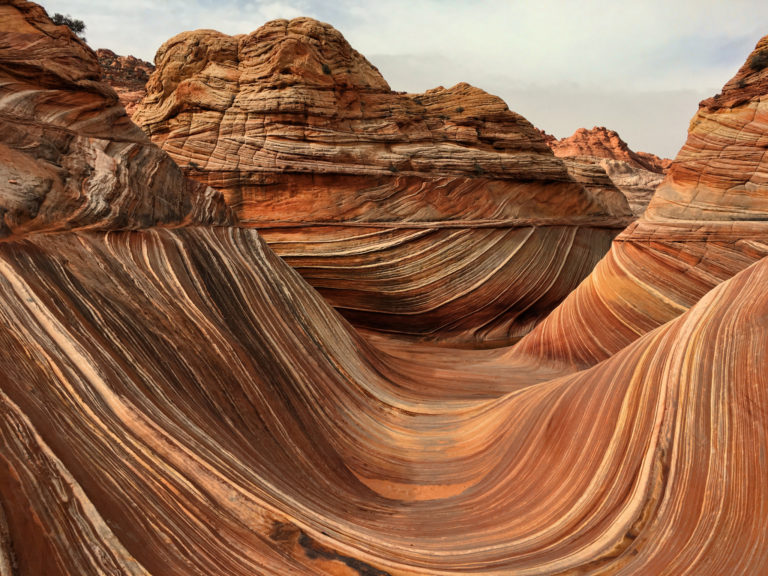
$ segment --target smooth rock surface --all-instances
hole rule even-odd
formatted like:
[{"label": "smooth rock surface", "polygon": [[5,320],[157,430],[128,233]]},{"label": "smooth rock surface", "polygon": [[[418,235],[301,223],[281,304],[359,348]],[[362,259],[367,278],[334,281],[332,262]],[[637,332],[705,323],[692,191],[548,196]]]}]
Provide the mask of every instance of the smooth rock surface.
[{"label": "smooth rock surface", "polygon": [[[259,242],[254,230],[231,229],[49,235],[0,245],[3,292],[0,361],[4,376],[0,406],[0,461],[5,471],[0,489],[15,562],[21,574],[83,574],[109,571],[119,574],[346,574],[350,567],[367,574],[560,573],[568,570],[609,574],[686,574],[759,573],[768,567],[766,465],[757,455],[766,449],[765,370],[768,264],[765,260],[722,285],[681,318],[650,333],[625,350],[591,370],[545,382],[535,377],[505,393],[519,373],[518,365],[491,358],[477,374],[497,387],[473,398],[474,379],[454,369],[461,357],[447,348],[430,356],[443,370],[436,377],[412,359],[382,356],[359,339],[301,279]],[[462,382],[464,392],[443,389],[443,382]]]}]

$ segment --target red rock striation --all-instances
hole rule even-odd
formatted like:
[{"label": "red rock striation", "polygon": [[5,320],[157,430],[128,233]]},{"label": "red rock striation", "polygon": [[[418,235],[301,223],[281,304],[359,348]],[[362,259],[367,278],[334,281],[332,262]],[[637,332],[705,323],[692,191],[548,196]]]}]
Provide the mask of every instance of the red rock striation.
[{"label": "red rock striation", "polygon": [[694,220],[731,222],[768,219],[768,164],[766,130],[768,123],[768,37],[761,40],[740,70],[724,87],[721,93],[701,103],[698,112],[691,122],[688,139],[670,168],[668,174],[649,207],[649,217],[658,221]]},{"label": "red rock striation", "polygon": [[681,314],[717,285],[768,254],[768,157],[765,153],[768,129],[768,67],[763,67],[768,44],[768,37],[761,40],[747,62],[717,97],[704,101],[691,123],[688,138],[655,194],[644,216],[617,237],[610,252],[578,289],[540,326],[521,343],[518,352],[539,355],[580,366],[591,365],[609,357],[645,333]]},{"label": "red rock striation", "polygon": [[[768,461],[768,376],[764,369],[768,347],[768,259],[763,259],[715,288],[681,316],[649,332],[600,365],[569,375],[552,366],[525,366],[496,351],[461,350],[364,339],[249,229],[189,219],[186,205],[175,204],[177,227],[158,226],[117,231],[118,220],[99,220],[104,229],[28,231],[0,242],[0,574],[18,576],[185,574],[190,576],[320,574],[527,574],[682,575],[762,574],[768,572]],[[8,46],[48,45],[50,58],[65,53],[72,36],[57,36],[40,9],[19,0],[0,5],[0,59],[3,71],[24,69],[22,58]],[[98,82],[52,93],[45,109],[65,115],[87,101]],[[83,148],[69,158],[95,170],[98,159]],[[2,100],[22,100],[30,81]],[[59,205],[61,222],[75,206],[65,201]],[[123,170],[131,172],[136,155],[123,158]],[[16,120],[34,113],[34,107],[21,106]],[[123,197],[118,181],[115,196],[103,196],[104,204]],[[0,180],[0,199],[12,190]],[[96,61],[86,50],[83,68]],[[3,156],[3,170],[16,165]]]},{"label": "red rock striation", "polygon": [[4,57],[0,65],[0,116],[4,124],[0,136],[0,184],[5,192],[0,199],[0,236],[5,237],[31,232],[81,228],[139,228],[151,225],[176,225],[192,221],[204,223],[228,222],[230,218],[220,193],[186,179],[170,158],[160,150],[128,119],[113,90],[100,82],[100,69],[95,54],[65,26],[53,26],[42,9],[32,4],[0,5],[0,49]]},{"label": "red rock striation", "polygon": [[393,93],[378,71],[331,26],[306,18],[271,22],[249,35],[231,37],[212,31],[187,32],[170,40],[157,52],[157,69],[147,85],[148,94],[133,119],[194,178],[222,191],[244,225],[258,226],[267,242],[340,310],[359,325],[427,338],[505,342],[526,333],[586,275],[631,214],[625,201],[614,188],[584,188],[571,178],[562,162],[553,156],[533,125],[509,110],[502,100],[466,84],[414,94]]},{"label": "red rock striation", "polygon": [[146,84],[155,67],[150,63],[131,56],[121,56],[108,49],[97,49],[97,54],[99,63],[102,69],[102,79],[115,90],[128,115],[132,115],[138,104],[146,95]]}]

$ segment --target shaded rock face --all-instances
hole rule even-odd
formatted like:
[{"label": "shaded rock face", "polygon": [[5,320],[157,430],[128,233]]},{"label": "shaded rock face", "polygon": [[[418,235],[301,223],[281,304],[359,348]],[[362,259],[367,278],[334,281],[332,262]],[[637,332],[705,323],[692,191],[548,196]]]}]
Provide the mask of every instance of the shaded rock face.
[{"label": "shaded rock face", "polygon": [[[768,42],[764,37],[744,65],[718,96],[704,101],[691,122],[687,140],[652,199],[643,217],[617,237],[609,253],[584,282],[551,316],[521,343],[518,352],[540,355],[581,366],[590,365],[607,358],[643,334],[680,315],[714,287],[768,254],[768,157],[765,153],[768,128],[768,68],[761,67]],[[573,324],[574,318],[585,319],[577,331]]]},{"label": "shaded rock face", "polygon": [[5,237],[31,232],[81,228],[139,228],[154,225],[174,225],[194,221],[204,223],[227,222],[230,218],[220,193],[187,179],[169,157],[149,141],[140,129],[130,122],[112,89],[100,82],[100,69],[95,54],[65,27],[52,25],[42,9],[33,4],[15,3],[0,6],[0,47],[3,57],[0,67],[0,116],[4,122],[0,135],[0,184],[5,192],[0,199],[0,236]]},{"label": "shaded rock face", "polygon": [[[637,168],[626,162],[620,160],[603,159],[598,162],[613,183],[625,196],[633,213],[639,217],[643,215],[657,188],[664,178],[664,174]],[[583,158],[588,164],[595,160]]]},{"label": "shaded rock face", "polygon": [[595,174],[594,178],[598,184],[603,172],[627,199],[634,215],[640,217],[644,212],[671,161],[645,152],[633,152],[615,131],[600,127],[595,127],[590,130],[580,128],[570,137],[558,140],[548,134],[547,142],[557,156],[566,159],[572,173],[581,171]]},{"label": "shaded rock face", "polygon": [[[768,379],[764,368],[768,346],[768,260],[763,259],[715,288],[681,316],[653,330],[598,366],[577,373],[537,361],[529,365],[498,350],[458,350],[360,335],[250,229],[225,225],[210,216],[192,219],[184,203],[170,206],[156,226],[119,231],[119,219],[101,219],[99,229],[28,229],[0,242],[0,574],[17,576],[112,575],[273,576],[292,574],[663,574],[711,576],[768,572],[768,463]],[[40,8],[18,0],[0,6],[0,68],[18,75],[26,61],[8,46],[51,46],[51,62],[74,40],[51,25]],[[75,117],[92,95],[112,93],[97,82],[72,87],[62,76],[44,109]],[[1,101],[39,97],[30,77]],[[96,171],[98,159],[80,147],[69,158]],[[19,106],[13,121],[35,123],[35,107]],[[64,222],[75,208],[66,196],[53,196]],[[142,169],[141,155],[120,157],[125,172]],[[126,187],[114,181],[105,203],[122,199]],[[89,112],[90,122],[71,130],[97,129],[104,116]],[[0,165],[5,171],[23,162],[1,156]],[[95,61],[87,50],[80,59],[84,70]],[[183,186],[174,177],[157,173],[170,186]],[[0,179],[0,199],[14,195]]]},{"label": "shaded rock face", "polygon": [[564,157],[562,160],[570,176],[588,190],[593,195],[603,198],[608,202],[613,202],[615,209],[622,210],[628,205],[631,211],[633,204],[628,197],[616,184],[601,163],[596,163],[592,158],[580,157]]},{"label": "shaded rock face", "polygon": [[107,49],[98,49],[96,53],[102,70],[102,79],[116,91],[120,100],[129,116],[133,114],[139,101],[143,99],[146,94],[146,84],[155,67],[150,63],[131,56],[120,56]]},{"label": "shaded rock face", "polygon": [[359,325],[425,338],[504,343],[527,332],[585,276],[632,214],[616,188],[584,188],[571,177],[563,163],[553,155],[533,126],[495,97],[466,84],[414,94],[393,93],[378,71],[331,26],[306,18],[271,22],[249,35],[230,37],[210,30],[184,33],[163,44],[156,57],[157,69],[147,85],[148,94],[133,119],[194,178],[222,191],[244,225],[258,226],[267,242],[340,310]]}]

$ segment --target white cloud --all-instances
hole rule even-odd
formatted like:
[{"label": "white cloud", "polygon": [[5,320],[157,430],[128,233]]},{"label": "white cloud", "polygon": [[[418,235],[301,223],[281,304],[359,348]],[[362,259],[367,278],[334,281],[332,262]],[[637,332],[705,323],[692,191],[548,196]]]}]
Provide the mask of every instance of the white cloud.
[{"label": "white cloud", "polygon": [[373,0],[263,0],[136,0],[130,3],[89,0],[43,0],[49,12],[63,12],[86,21],[89,44],[150,59],[165,40],[184,30],[210,27],[229,34],[250,32],[271,19],[308,15],[335,25],[355,48],[376,64],[394,89],[413,91],[466,81],[504,97],[514,109],[548,131],[563,137],[579,126],[604,125],[617,130],[632,147],[673,156],[685,136],[685,130],[699,99],[715,93],[736,71],[760,37],[768,32],[768,3],[763,0],[647,0],[643,2],[610,0]]}]

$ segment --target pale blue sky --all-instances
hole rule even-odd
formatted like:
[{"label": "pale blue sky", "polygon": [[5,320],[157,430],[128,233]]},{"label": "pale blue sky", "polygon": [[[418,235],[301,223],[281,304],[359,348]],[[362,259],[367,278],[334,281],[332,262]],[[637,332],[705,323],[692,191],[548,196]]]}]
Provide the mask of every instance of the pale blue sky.
[{"label": "pale blue sky", "polygon": [[135,0],[131,2],[96,0],[43,0],[48,13],[61,12],[86,21],[88,44],[152,60],[156,49],[168,38],[187,29],[212,28],[231,34],[250,32],[270,19],[306,15],[334,24],[353,46],[377,66],[394,90],[421,91],[440,85],[451,86],[463,80],[498,95],[537,126],[559,137],[568,136],[580,127],[603,125],[618,131],[632,148],[672,157],[684,141],[689,120],[696,111],[698,101],[716,93],[744,61],[758,40],[768,33],[768,3],[764,0],[417,0],[322,1],[318,0]]}]

